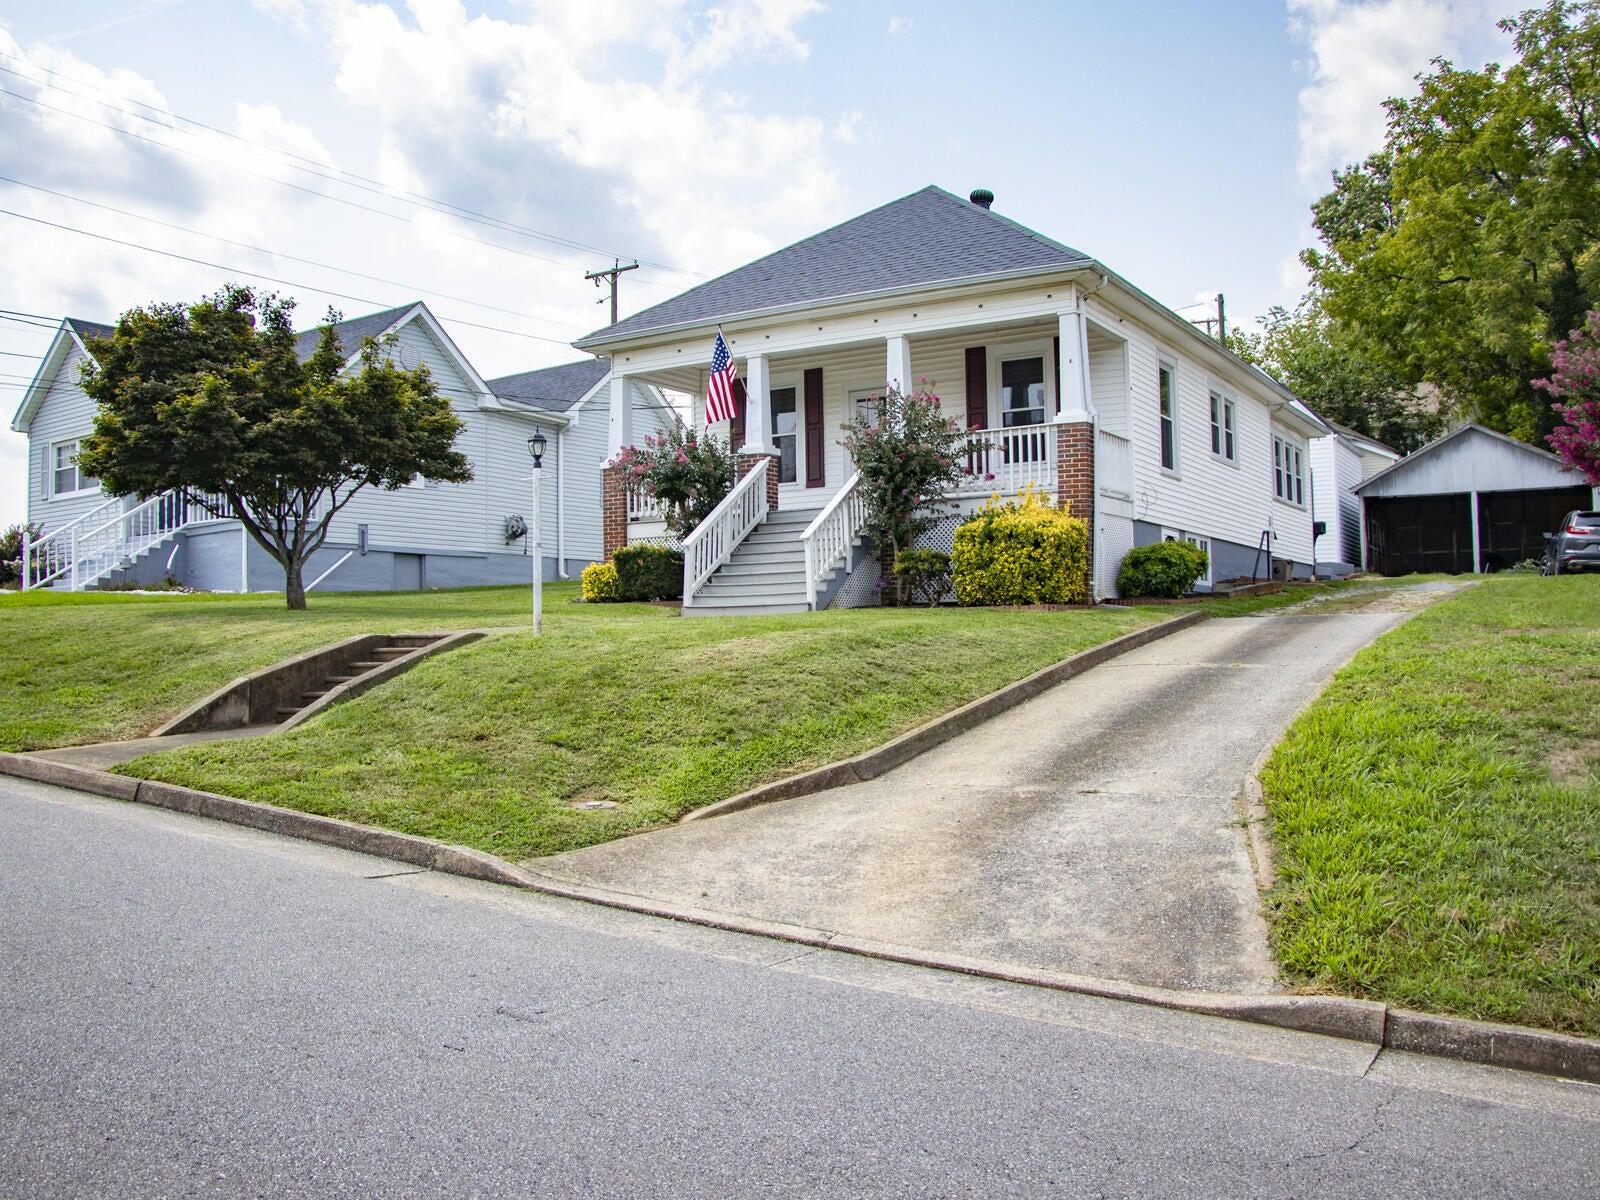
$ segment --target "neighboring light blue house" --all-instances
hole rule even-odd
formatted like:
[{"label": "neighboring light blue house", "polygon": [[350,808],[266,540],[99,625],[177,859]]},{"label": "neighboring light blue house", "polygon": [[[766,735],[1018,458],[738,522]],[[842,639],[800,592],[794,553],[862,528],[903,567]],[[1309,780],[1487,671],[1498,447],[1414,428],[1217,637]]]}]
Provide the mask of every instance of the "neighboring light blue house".
[{"label": "neighboring light blue house", "polygon": [[[409,368],[424,362],[465,425],[457,446],[472,461],[475,479],[465,484],[418,483],[393,491],[363,489],[335,519],[329,540],[306,567],[305,580],[323,590],[410,590],[527,581],[531,573],[528,537],[508,536],[531,512],[532,467],[526,440],[541,428],[549,441],[540,480],[541,543],[544,579],[567,578],[602,557],[601,468],[608,442],[609,363],[596,358],[490,380],[482,379],[421,302],[340,322],[335,329],[353,363],[367,337],[381,340],[396,361]],[[92,431],[95,403],[79,388],[79,372],[96,339],[110,334],[110,326],[70,318],[62,323],[11,425],[29,439],[28,517],[45,530],[26,563],[30,585],[90,589],[110,583],[151,582],[170,576],[192,587],[220,591],[282,590],[282,568],[233,521],[216,519],[178,497],[110,499],[75,466],[78,446]],[[641,425],[660,428],[676,418],[656,388],[635,389]],[[303,359],[316,349],[319,330],[302,332],[298,347]]]}]

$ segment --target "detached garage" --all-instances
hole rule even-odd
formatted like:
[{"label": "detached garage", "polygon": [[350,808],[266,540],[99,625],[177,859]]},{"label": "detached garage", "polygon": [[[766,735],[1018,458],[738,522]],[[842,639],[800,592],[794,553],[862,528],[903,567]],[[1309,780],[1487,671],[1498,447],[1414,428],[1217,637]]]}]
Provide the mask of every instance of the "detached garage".
[{"label": "detached garage", "polygon": [[1554,530],[1565,512],[1600,507],[1600,498],[1577,473],[1565,469],[1554,455],[1486,428],[1468,423],[1378,472],[1355,489],[1362,502],[1366,544],[1366,569],[1389,576],[1416,572],[1469,573],[1499,570],[1543,554],[1545,533]]}]

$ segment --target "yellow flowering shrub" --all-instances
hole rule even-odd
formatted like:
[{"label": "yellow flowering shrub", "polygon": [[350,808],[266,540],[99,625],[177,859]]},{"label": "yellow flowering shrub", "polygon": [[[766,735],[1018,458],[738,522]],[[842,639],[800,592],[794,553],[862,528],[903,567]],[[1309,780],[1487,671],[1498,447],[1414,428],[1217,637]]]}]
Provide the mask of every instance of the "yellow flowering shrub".
[{"label": "yellow flowering shrub", "polygon": [[1048,504],[1030,487],[1014,502],[993,497],[955,532],[950,574],[958,602],[966,606],[1087,602],[1087,522]]},{"label": "yellow flowering shrub", "polygon": [[580,576],[581,593],[584,602],[602,602],[615,601],[620,598],[620,583],[617,569],[611,562],[597,562],[585,567]]}]

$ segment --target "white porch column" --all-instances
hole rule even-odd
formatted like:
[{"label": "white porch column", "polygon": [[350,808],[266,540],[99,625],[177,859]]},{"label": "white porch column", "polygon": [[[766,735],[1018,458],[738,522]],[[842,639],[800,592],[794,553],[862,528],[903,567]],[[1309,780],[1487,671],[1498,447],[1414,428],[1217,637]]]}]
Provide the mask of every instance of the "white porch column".
[{"label": "white porch column", "polygon": [[763,355],[752,355],[747,358],[745,380],[747,399],[745,417],[745,444],[736,451],[741,454],[770,454],[774,452],[771,440],[771,425],[770,378],[767,357]]},{"label": "white porch column", "polygon": [[1472,552],[1473,568],[1474,574],[1482,574],[1482,557],[1479,510],[1479,493],[1475,489],[1469,493],[1471,534],[1473,542]]},{"label": "white porch column", "polygon": [[1059,420],[1064,423],[1094,421],[1097,415],[1092,404],[1089,382],[1086,323],[1075,291],[1059,314],[1060,370]]},{"label": "white porch column", "polygon": [[633,444],[633,392],[630,377],[613,373],[610,382],[607,462],[614,461],[621,450]]},{"label": "white porch column", "polygon": [[911,368],[909,340],[905,335],[891,335],[886,340],[887,356],[886,379],[886,387],[898,388],[902,394],[907,394],[915,390],[915,382]]}]

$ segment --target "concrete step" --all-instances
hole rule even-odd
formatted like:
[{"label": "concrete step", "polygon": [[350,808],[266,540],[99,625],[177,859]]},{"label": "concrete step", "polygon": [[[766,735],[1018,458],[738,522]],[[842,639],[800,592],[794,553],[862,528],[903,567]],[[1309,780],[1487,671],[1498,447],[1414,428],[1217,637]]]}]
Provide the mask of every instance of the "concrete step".
[{"label": "concrete step", "polygon": [[349,670],[358,674],[363,674],[380,666],[386,665],[386,661],[382,660],[363,660],[350,665]]},{"label": "concrete step", "polygon": [[796,602],[725,604],[703,604],[698,599],[694,605],[682,609],[682,615],[689,618],[702,617],[777,615],[807,612],[807,607],[803,600]]},{"label": "concrete step", "polygon": [[735,560],[721,568],[713,578],[717,579],[773,582],[795,580],[804,583],[804,564],[772,563],[749,563]]},{"label": "concrete step", "polygon": [[302,709],[298,708],[278,708],[275,713],[275,723],[280,724],[297,714]]}]

